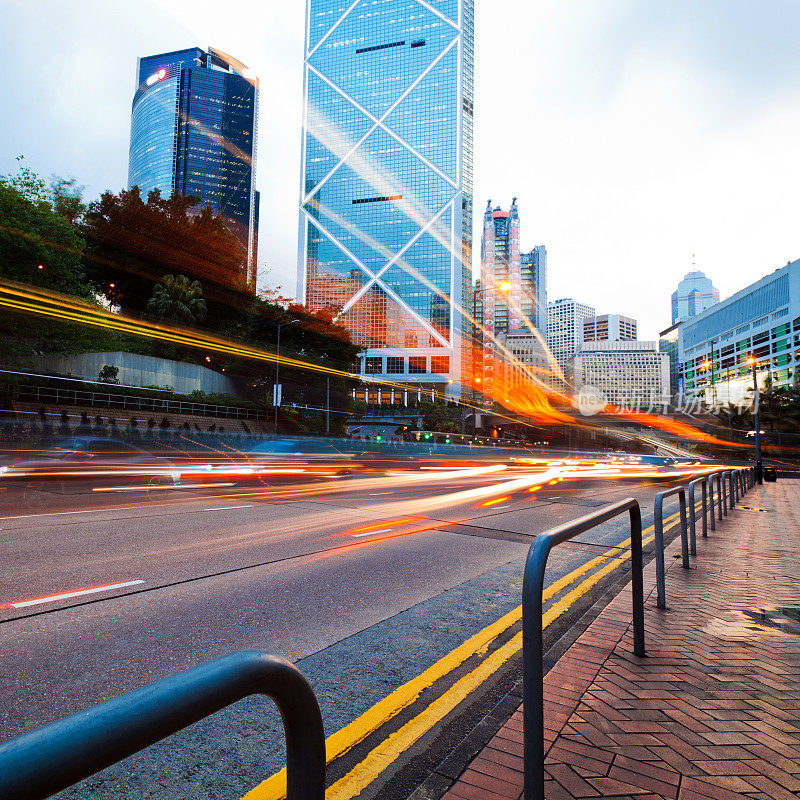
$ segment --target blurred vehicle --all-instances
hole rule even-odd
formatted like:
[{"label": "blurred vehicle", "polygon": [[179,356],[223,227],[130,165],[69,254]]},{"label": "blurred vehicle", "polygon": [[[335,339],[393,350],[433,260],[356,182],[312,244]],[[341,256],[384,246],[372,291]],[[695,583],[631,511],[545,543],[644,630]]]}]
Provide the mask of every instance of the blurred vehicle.
[{"label": "blurred vehicle", "polygon": [[13,458],[7,457],[0,466],[0,487],[10,491],[49,491],[62,494],[135,489],[156,489],[179,485],[181,480],[180,469],[170,461],[126,442],[113,439],[86,436],[61,439],[42,450],[19,453]]}]

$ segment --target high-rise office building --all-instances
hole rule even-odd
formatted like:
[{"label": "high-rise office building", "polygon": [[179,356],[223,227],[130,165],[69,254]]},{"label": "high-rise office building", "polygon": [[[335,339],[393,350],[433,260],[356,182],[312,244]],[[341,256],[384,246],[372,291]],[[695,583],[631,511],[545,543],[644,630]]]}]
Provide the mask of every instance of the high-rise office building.
[{"label": "high-rise office building", "polygon": [[637,339],[637,324],[636,320],[621,315],[607,314],[582,319],[582,341],[586,343],[596,341],[633,341]]},{"label": "high-rise office building", "polygon": [[547,326],[547,254],[544,244],[534,247],[529,253],[520,253],[520,273],[523,286],[529,287],[529,291],[523,294],[522,311],[532,322],[534,327],[538,329],[543,337],[546,336]]},{"label": "high-rise office building", "polygon": [[672,317],[672,322],[676,323],[684,321],[702,312],[711,306],[719,302],[720,298],[719,291],[707,277],[700,271],[694,270],[686,274],[671,297]]},{"label": "high-rise office building", "polygon": [[367,348],[361,367],[376,380],[435,385],[457,398],[471,366],[470,325],[471,279],[473,75],[473,0],[355,0],[307,0],[304,115],[299,238],[298,295],[311,309],[332,308],[357,343]]},{"label": "high-rise office building", "polygon": [[582,324],[584,319],[595,317],[595,308],[578,302],[570,298],[562,298],[548,304],[547,341],[549,349],[560,365],[564,367],[575,355],[582,343]]},{"label": "high-rise office building", "polygon": [[708,403],[736,403],[752,395],[752,367],[749,358],[756,358],[758,381],[762,385],[769,379],[774,389],[791,388],[800,369],[800,260],[796,260],[762,278],[718,304],[684,322],[679,326],[678,354],[683,392],[687,399],[703,399]]},{"label": "high-rise office building", "polygon": [[132,111],[128,186],[138,186],[144,196],[157,188],[166,199],[175,193],[195,197],[221,217],[239,242],[242,260],[241,285],[255,292],[259,197],[255,187],[258,80],[244,64],[216,49],[191,48],[138,59]]}]

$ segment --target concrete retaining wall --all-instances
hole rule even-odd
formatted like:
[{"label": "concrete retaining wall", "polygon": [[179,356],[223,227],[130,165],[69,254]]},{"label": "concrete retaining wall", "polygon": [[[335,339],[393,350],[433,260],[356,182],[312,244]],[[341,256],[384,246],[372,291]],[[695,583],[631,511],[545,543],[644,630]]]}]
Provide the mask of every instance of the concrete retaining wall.
[{"label": "concrete retaining wall", "polygon": [[57,356],[51,355],[35,357],[32,365],[40,372],[83,378],[96,381],[104,365],[119,367],[118,379],[121,384],[139,387],[172,387],[177,393],[188,394],[197,389],[208,394],[216,393],[236,395],[233,382],[226,376],[202,366],[161,358],[121,352],[97,352]]}]

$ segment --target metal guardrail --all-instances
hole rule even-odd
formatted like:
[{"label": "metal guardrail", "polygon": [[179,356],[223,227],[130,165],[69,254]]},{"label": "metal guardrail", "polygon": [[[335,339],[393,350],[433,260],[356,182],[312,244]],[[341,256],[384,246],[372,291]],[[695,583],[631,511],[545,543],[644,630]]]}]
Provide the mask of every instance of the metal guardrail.
[{"label": "metal guardrail", "polygon": [[8,741],[0,745],[0,796],[5,800],[42,800],[68,787],[239,700],[253,694],[265,694],[273,699],[281,712],[286,736],[287,758],[287,800],[324,800],[326,756],[322,717],[314,692],[302,673],[291,662],[257,651],[244,651],[222,657],[151,684]]},{"label": "metal guardrail", "polygon": [[633,602],[634,652],[638,657],[645,654],[642,541],[641,509],[638,502],[633,497],[602,508],[593,513],[552,529],[536,537],[529,550],[524,571],[522,608],[523,656],[524,777],[524,800],[544,800],[544,743],[542,609],[544,574],[549,555],[553,547],[628,511],[630,518],[631,538],[631,573]]},{"label": "metal guardrail", "polygon": [[[710,476],[706,475],[698,479],[691,481],[688,486],[688,503],[690,511],[689,515],[690,529],[690,555],[696,556],[696,516],[695,511],[696,507],[695,490],[697,485],[700,485],[702,492],[702,534],[703,538],[707,538],[707,493],[711,488]],[[712,495],[712,522],[713,520],[713,493]]]},{"label": "metal guardrail", "polygon": [[677,487],[657,493],[655,498],[654,511],[655,545],[656,576],[657,588],[657,606],[661,609],[666,609],[665,588],[665,572],[663,526],[663,502],[665,498],[675,495],[679,496],[680,510],[681,544],[682,566],[686,569],[690,568],[688,540],[686,493],[684,487]]},{"label": "metal guardrail", "polygon": [[112,392],[86,391],[48,387],[14,386],[3,387],[2,392],[13,400],[32,403],[63,404],[119,409],[157,414],[188,414],[229,419],[263,419],[271,413],[245,407],[219,405],[162,398],[128,395]]}]

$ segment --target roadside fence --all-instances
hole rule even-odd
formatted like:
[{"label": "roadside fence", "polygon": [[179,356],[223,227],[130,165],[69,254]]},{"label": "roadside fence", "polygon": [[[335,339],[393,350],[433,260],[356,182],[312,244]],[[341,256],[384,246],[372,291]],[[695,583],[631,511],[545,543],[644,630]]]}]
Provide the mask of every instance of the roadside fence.
[{"label": "roadside fence", "polygon": [[[523,646],[524,800],[545,800],[544,680],[542,631],[544,574],[548,557],[553,547],[628,511],[630,516],[631,578],[633,615],[634,655],[645,656],[642,538],[641,510],[637,500],[629,498],[537,535],[529,550],[523,578],[522,602]],[[665,498],[679,496],[679,506],[682,566],[689,569],[691,556],[696,556],[696,519],[697,511],[696,488],[701,486],[701,502],[702,536],[707,537],[709,528],[716,531],[714,481],[718,484],[716,498],[720,521],[741,497],[755,485],[755,467],[714,471],[690,482],[687,488],[677,487],[660,492],[655,497],[654,509],[655,553],[657,584],[657,608],[666,609],[664,548],[663,536],[664,528],[663,507]]]},{"label": "roadside fence", "polygon": [[631,570],[634,635],[634,653],[638,656],[645,656],[642,537],[641,510],[638,502],[632,497],[608,506],[595,512],[550,530],[536,537],[528,553],[523,578],[522,624],[523,628],[523,691],[524,743],[524,800],[544,800],[544,738],[542,610],[544,575],[549,554],[554,547],[615,517],[628,512],[630,520]]},{"label": "roadside fence", "polygon": [[228,655],[179,673],[0,744],[0,796],[5,800],[42,800],[76,783],[247,696],[260,693],[271,697],[279,708],[284,725],[287,754],[287,800],[324,800],[326,756],[322,717],[316,697],[308,681],[294,665],[283,659],[258,651],[244,651]]}]

